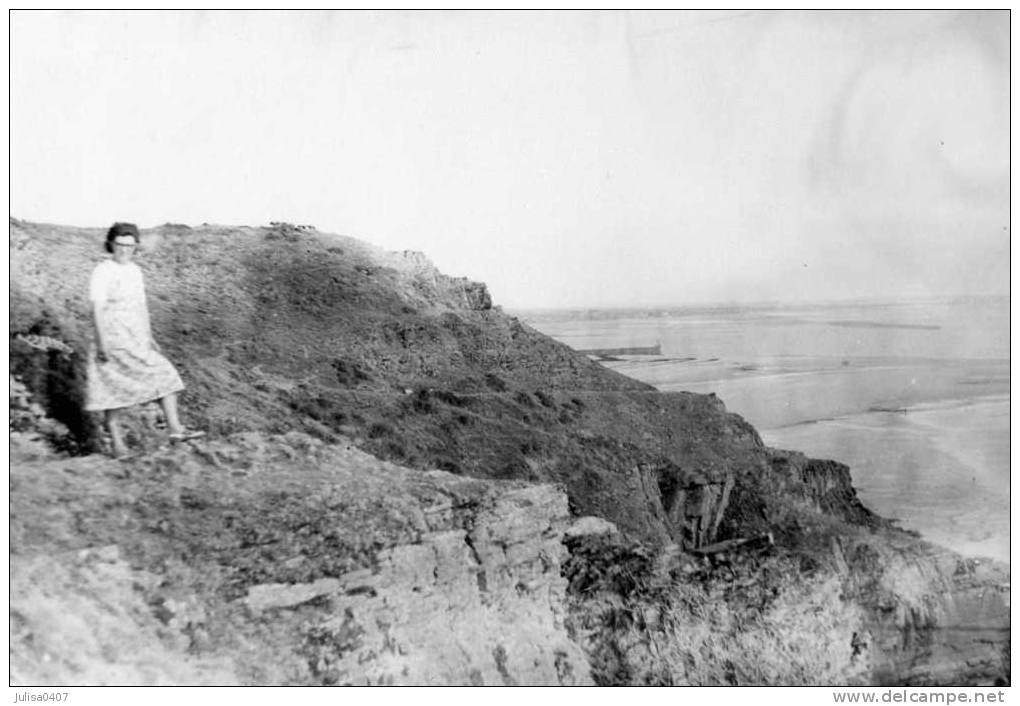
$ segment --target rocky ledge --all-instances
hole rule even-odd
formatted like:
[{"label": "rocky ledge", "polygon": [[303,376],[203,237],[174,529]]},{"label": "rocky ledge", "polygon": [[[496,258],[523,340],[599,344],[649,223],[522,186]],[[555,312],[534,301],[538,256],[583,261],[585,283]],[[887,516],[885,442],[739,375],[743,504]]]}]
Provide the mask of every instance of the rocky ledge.
[{"label": "rocky ledge", "polygon": [[571,525],[565,494],[551,486],[469,479],[440,471],[422,473],[394,466],[352,448],[320,442],[298,433],[274,438],[252,432],[191,447],[161,449],[134,464],[120,464],[97,455],[63,459],[16,436],[12,469],[12,681],[22,684],[146,684],[150,683],[311,684],[590,684],[587,659],[565,630],[567,581],[560,574],[567,552],[562,540]]}]

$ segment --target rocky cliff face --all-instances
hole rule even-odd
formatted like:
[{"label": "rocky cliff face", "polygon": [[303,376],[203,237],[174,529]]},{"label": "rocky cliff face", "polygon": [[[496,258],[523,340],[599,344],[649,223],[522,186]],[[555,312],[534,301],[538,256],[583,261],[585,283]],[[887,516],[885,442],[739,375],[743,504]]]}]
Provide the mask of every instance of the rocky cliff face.
[{"label": "rocky cliff face", "polygon": [[[766,448],[753,429],[712,395],[664,394],[599,366],[494,309],[483,285],[443,275],[417,253],[384,253],[352,239],[276,223],[269,228],[163,227],[144,232],[141,253],[155,335],[185,377],[184,413],[211,435],[190,450],[169,450],[150,410],[136,412],[130,442],[147,452],[144,460],[122,467],[94,456],[42,459],[11,489],[49,518],[72,512],[55,535],[20,513],[11,534],[18,537],[18,584],[27,594],[55,556],[64,562],[54,574],[90,586],[120,576],[133,585],[171,588],[121,591],[115,603],[142,643],[199,657],[171,675],[142,664],[131,679],[260,683],[585,683],[699,683],[988,682],[1005,678],[1008,573],[942,553],[893,528],[859,504],[846,466]],[[50,418],[49,439],[71,454],[102,447],[96,420],[81,412],[84,352],[90,327],[84,293],[90,269],[101,257],[102,232],[11,221],[11,368]],[[24,607],[18,666],[29,680],[57,659],[37,645],[46,610]],[[67,579],[52,589],[58,603],[102,612]],[[763,652],[754,639],[783,646],[772,668],[751,667]],[[79,474],[110,475],[95,493],[74,485]],[[99,672],[65,664],[62,678],[92,681]],[[53,492],[33,479],[53,476],[73,489]],[[569,532],[567,523],[583,515],[590,531]],[[813,619],[793,617],[805,605],[817,610]],[[116,651],[108,642],[94,647],[97,655]]]},{"label": "rocky cliff face", "polygon": [[587,658],[565,632],[566,581],[559,573],[567,551],[561,540],[571,524],[565,494],[550,486],[466,479],[440,471],[422,473],[390,465],[354,449],[325,444],[297,433],[278,438],[251,433],[192,447],[159,450],[129,467],[96,455],[61,459],[15,435],[12,471],[12,678],[16,683],[459,684],[590,684]]}]

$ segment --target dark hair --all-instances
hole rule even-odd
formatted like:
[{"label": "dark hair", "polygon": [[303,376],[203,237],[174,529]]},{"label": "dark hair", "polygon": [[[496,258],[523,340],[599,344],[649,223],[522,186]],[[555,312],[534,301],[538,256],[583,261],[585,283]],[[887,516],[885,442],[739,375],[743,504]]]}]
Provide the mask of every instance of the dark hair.
[{"label": "dark hair", "polygon": [[117,237],[130,236],[134,238],[136,243],[140,243],[140,235],[137,226],[131,223],[117,222],[112,225],[107,233],[106,240],[104,245],[106,253],[113,253],[113,248],[112,243]]}]

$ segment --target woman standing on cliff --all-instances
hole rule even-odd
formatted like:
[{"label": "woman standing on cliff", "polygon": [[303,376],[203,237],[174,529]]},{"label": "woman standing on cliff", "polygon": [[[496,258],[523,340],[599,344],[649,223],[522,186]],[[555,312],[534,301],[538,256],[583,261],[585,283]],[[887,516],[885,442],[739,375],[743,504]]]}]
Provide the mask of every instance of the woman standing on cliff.
[{"label": "woman standing on cliff", "polygon": [[158,399],[161,403],[172,441],[202,437],[205,432],[188,430],[180,422],[177,407],[177,394],[184,386],[175,368],[162,354],[152,337],[141,268],[132,261],[140,236],[136,225],[128,223],[115,223],[107,233],[105,248],[113,257],[100,263],[92,273],[89,290],[95,334],[94,345],[90,346],[87,363],[87,398],[85,409],[89,411],[104,411],[106,424],[111,437],[113,456],[124,460],[132,457],[125,444],[120,422],[121,411],[125,408]]}]

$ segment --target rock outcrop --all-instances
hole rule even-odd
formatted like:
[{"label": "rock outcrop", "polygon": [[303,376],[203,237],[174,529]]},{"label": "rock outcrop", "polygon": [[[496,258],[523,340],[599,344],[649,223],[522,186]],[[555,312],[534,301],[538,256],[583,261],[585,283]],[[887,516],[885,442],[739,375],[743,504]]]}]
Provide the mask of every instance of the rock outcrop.
[{"label": "rock outcrop", "polygon": [[570,525],[566,496],[555,487],[463,478],[440,471],[421,473],[393,466],[354,449],[326,444],[296,433],[280,438],[251,433],[192,447],[163,449],[130,466],[96,456],[60,459],[15,437],[12,470],[12,681],[21,684],[148,684],[171,683],[327,684],[590,684],[587,659],[565,631],[566,585],[560,570],[567,553],[562,540]]}]

